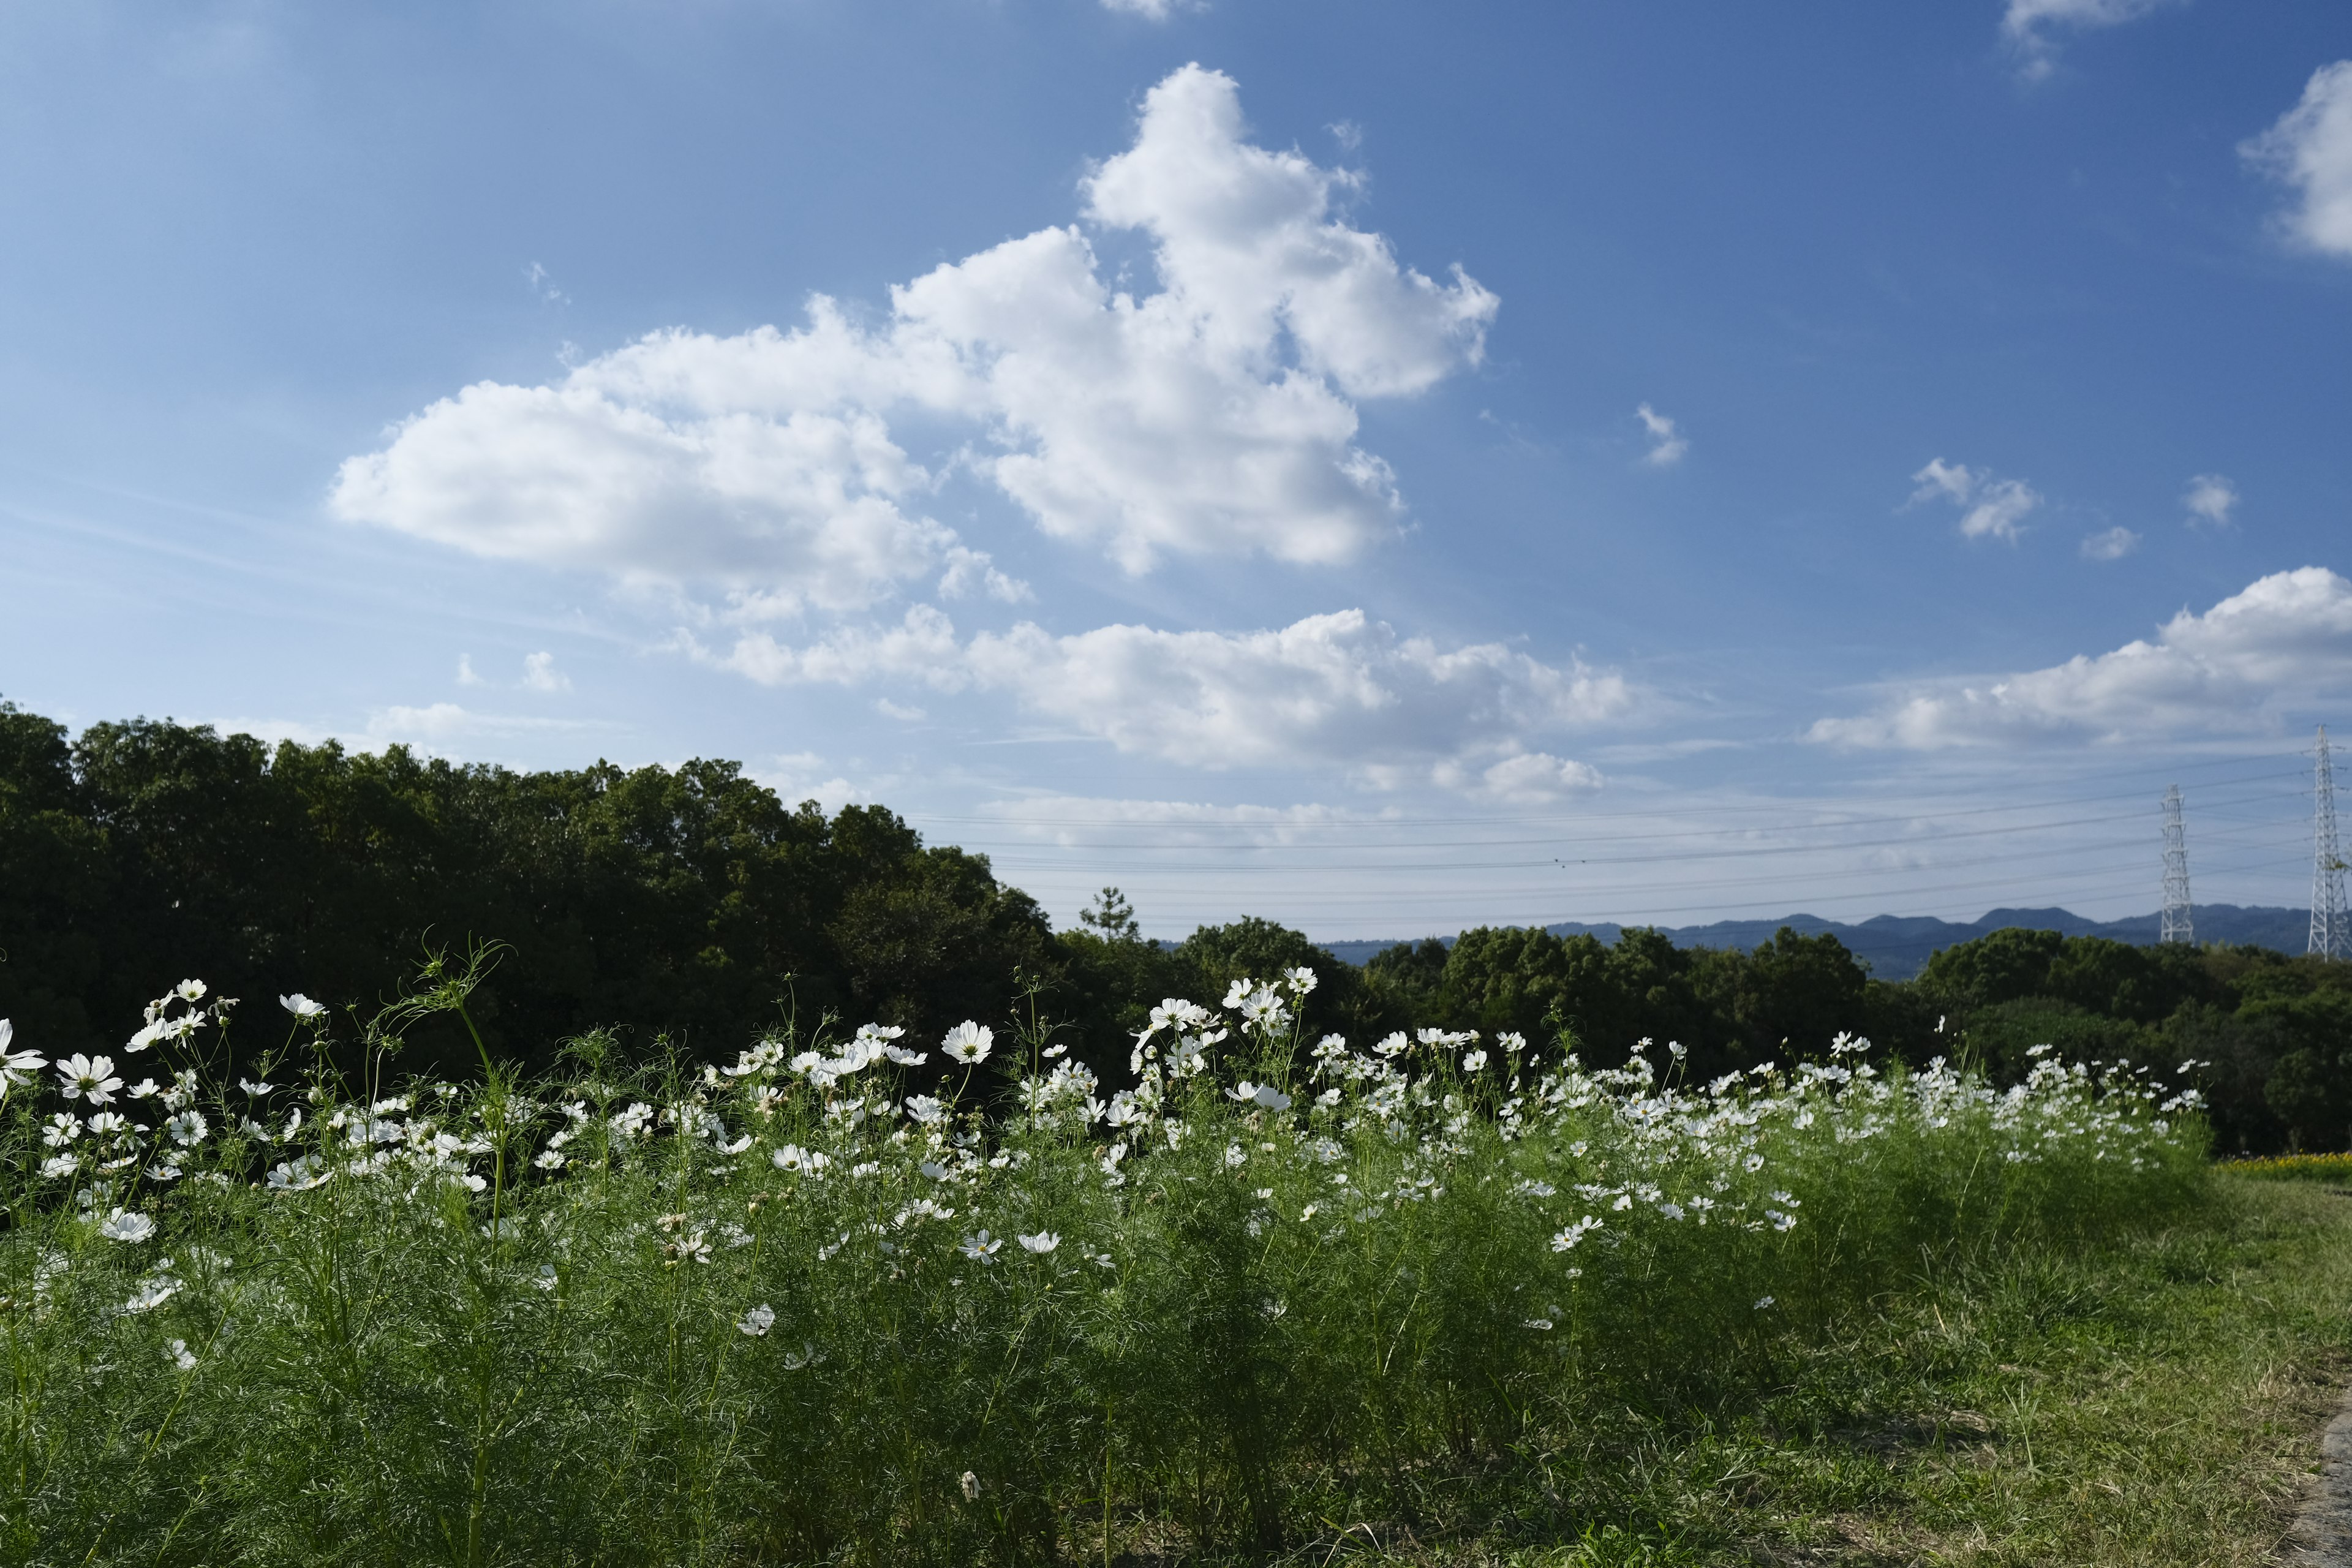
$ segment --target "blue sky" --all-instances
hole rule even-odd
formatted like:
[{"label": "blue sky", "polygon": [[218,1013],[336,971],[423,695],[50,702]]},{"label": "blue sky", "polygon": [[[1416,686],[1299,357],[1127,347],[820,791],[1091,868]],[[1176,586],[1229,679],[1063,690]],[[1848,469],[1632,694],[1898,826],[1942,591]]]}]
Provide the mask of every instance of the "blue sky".
[{"label": "blue sky", "polygon": [[728,755],[795,798],[880,801],[995,860],[1066,921],[1102,882],[1125,886],[1156,934],[1255,911],[1335,939],[1538,920],[1976,912],[2006,902],[2129,913],[2157,901],[2157,797],[2182,784],[2199,898],[2284,904],[2307,894],[2310,726],[2352,722],[2352,11],[2312,5],[2008,0],[1927,6],[1045,0],[346,6],[100,4],[14,7],[0,24],[0,694],[76,724],[137,713],[535,767]]}]

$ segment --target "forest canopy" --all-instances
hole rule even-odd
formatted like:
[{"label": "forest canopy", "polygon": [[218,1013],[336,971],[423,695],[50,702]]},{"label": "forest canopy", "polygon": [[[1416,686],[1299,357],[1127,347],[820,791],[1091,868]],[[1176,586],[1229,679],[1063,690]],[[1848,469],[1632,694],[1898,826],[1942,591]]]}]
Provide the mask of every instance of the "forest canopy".
[{"label": "forest canopy", "polygon": [[[1278,923],[1245,917],[1168,945],[1144,939],[1133,909],[1111,888],[1066,931],[977,854],[934,845],[885,807],[789,805],[730,762],[537,772],[287,742],[145,719],[92,725],[81,732],[0,701],[0,1015],[50,1055],[118,1046],[158,988],[185,975],[259,1003],[293,991],[366,1011],[394,995],[427,950],[497,941],[505,950],[476,1012],[495,1053],[529,1069],[545,1068],[564,1039],[608,1026],[636,1049],[718,1060],[786,1016],[887,1021],[932,1037],[964,1017],[997,1022],[1031,1005],[1062,1023],[1071,1048],[1109,1083],[1124,1079],[1129,1035],[1166,995],[1221,999],[1232,980],[1308,966],[1318,975],[1307,1023],[1360,1039],[1425,1026],[1570,1038],[1590,1063],[1617,1063],[1640,1038],[1682,1045],[1692,1080],[1822,1052],[1843,1030],[1914,1061],[1966,1058],[2013,1081],[2042,1044],[2069,1059],[2186,1064],[2210,1094],[2217,1145],[2226,1151],[2345,1147],[2352,1122],[2352,968],[2245,947],[2147,947],[2011,928],[1943,951],[1911,982],[1877,982],[1834,937],[1783,931],[1753,952],[1676,947],[1656,931],[1629,929],[1615,944],[1523,928],[1485,928],[1381,952],[1360,970]],[[474,1058],[469,1041],[428,1032],[413,1039],[404,1070],[457,1073]]]}]

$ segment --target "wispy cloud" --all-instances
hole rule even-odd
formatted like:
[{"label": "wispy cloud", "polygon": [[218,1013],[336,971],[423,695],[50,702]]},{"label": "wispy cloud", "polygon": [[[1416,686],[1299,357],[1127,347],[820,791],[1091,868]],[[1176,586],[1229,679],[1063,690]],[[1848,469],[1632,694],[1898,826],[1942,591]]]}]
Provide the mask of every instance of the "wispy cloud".
[{"label": "wispy cloud", "polygon": [[2189,513],[2190,524],[2227,527],[2232,524],[2234,511],[2241,499],[2232,482],[2220,474],[2204,474],[2192,478],[2182,498],[2182,504]]},{"label": "wispy cloud", "polygon": [[2141,542],[2141,536],[2126,527],[2118,525],[2088,536],[2082,541],[2080,551],[2084,559],[2100,562],[2111,562],[2119,560],[2136,552]]},{"label": "wispy cloud", "polygon": [[2030,80],[2043,80],[2055,71],[2060,36],[2113,26],[2136,20],[2171,4],[2175,0],[2008,0],[2001,25],[2002,35],[2016,57],[2021,75]]},{"label": "wispy cloud", "polygon": [[556,668],[553,653],[541,651],[525,656],[522,683],[526,689],[545,692],[551,692],[568,689],[572,684],[570,678]]},{"label": "wispy cloud", "polygon": [[1675,420],[1657,413],[1648,403],[1638,405],[1636,413],[1653,444],[1643,460],[1652,467],[1667,468],[1675,465],[1685,456],[1691,443],[1680,433]]},{"label": "wispy cloud", "polygon": [[1916,488],[1906,504],[1914,506],[1937,500],[1948,500],[1962,510],[1959,531],[1965,538],[1993,537],[2015,543],[2021,535],[2023,519],[2041,506],[2044,499],[2027,483],[2016,479],[1997,479],[1987,469],[1948,463],[1937,457],[1911,477]]}]

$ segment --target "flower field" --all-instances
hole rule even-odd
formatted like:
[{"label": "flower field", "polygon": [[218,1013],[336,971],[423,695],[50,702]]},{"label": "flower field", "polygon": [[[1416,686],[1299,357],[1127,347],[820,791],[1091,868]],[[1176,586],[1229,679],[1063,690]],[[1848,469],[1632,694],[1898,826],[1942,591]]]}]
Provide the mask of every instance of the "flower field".
[{"label": "flower field", "polygon": [[[601,1037],[572,1043],[560,1080],[449,1084],[391,1079],[399,1030],[429,1010],[463,1014],[478,966],[434,965],[420,994],[364,1024],[292,995],[286,1043],[228,1054],[235,1008],[191,980],[160,1000],[119,1056],[49,1058],[1,1026],[8,1228],[0,1237],[0,1313],[7,1365],[0,1558],[12,1563],[971,1563],[1263,1553],[1381,1514],[1448,1468],[1506,1471],[1633,1410],[1704,1407],[1769,1383],[1789,1347],[1815,1342],[1936,1260],[2089,1242],[2193,1204],[2205,1178],[2197,1094],[2124,1067],[2042,1065],[2004,1090],[1939,1061],[1912,1071],[1841,1038],[1826,1058],[1686,1084],[1677,1047],[1643,1044],[1622,1067],[1589,1068],[1565,1045],[1429,1030],[1369,1042],[1304,1038],[1295,1018],[1311,972],[1236,985],[1219,1006],[1163,1003],[1116,1089],[1066,1055],[1042,1021],[914,1041],[895,1028],[779,1030],[724,1067],[628,1066]],[[356,1079],[330,1068],[331,1038],[371,1064]],[[1574,1486],[1547,1504],[1572,1535]]]}]

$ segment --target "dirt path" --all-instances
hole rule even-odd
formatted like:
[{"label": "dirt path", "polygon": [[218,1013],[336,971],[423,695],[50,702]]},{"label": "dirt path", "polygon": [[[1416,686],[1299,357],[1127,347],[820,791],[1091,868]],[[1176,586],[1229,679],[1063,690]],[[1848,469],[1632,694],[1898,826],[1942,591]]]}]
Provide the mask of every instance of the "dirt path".
[{"label": "dirt path", "polygon": [[2322,1436],[2323,1470],[2299,1512],[2282,1562],[2290,1568],[2352,1568],[2352,1393],[2348,1394]]}]

